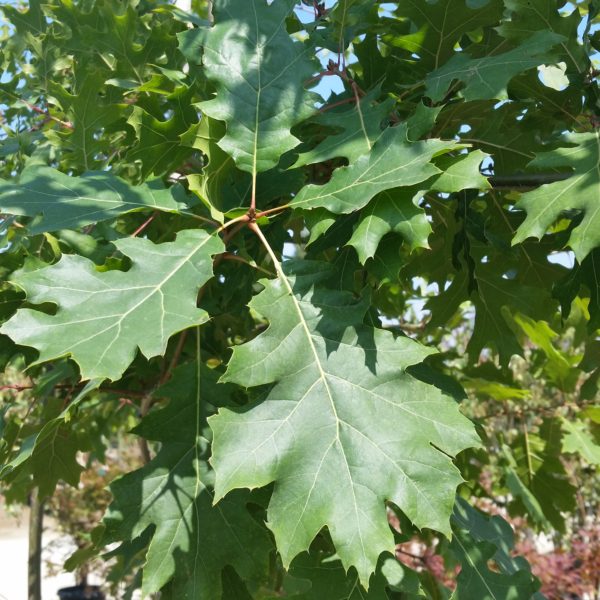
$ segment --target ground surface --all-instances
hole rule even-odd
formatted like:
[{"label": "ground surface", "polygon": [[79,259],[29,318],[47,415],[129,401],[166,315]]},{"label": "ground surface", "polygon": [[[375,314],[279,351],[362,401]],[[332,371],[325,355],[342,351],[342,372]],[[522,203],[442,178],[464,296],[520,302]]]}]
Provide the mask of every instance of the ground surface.
[{"label": "ground surface", "polygon": [[[0,600],[27,600],[27,595],[28,511],[24,509],[17,519],[12,515],[7,514],[0,499]],[[46,568],[42,586],[42,600],[57,600],[57,590],[63,587],[74,585],[74,576],[69,573],[62,573],[56,576],[49,576]],[[44,535],[44,559],[59,563],[61,559],[61,555],[68,551],[68,541],[60,540],[51,528],[45,528]]]}]

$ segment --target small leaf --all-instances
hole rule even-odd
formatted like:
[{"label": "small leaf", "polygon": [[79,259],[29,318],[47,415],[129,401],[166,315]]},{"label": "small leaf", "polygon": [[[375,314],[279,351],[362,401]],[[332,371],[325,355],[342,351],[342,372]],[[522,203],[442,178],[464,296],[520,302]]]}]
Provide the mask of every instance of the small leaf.
[{"label": "small leaf", "polygon": [[428,247],[427,239],[432,230],[423,210],[418,207],[418,202],[423,195],[413,188],[399,189],[381,192],[361,214],[361,219],[348,244],[354,246],[358,253],[361,263],[374,256],[380,241],[388,232],[392,231],[402,236],[412,250],[419,247]]},{"label": "small leaf", "polygon": [[442,172],[430,162],[433,157],[463,147],[454,142],[435,139],[410,143],[407,138],[407,129],[405,125],[395,127],[386,129],[372,147],[372,151],[363,155],[347,167],[337,168],[329,182],[324,185],[308,185],[302,188],[290,204],[297,209],[324,208],[335,213],[350,213],[363,207],[379,192],[393,188],[414,185]]}]

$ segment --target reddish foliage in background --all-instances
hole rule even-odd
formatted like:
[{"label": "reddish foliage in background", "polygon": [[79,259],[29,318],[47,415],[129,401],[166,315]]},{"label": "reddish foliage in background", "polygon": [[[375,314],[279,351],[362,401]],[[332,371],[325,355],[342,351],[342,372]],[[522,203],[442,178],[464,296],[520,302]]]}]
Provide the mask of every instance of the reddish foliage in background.
[{"label": "reddish foliage in background", "polygon": [[456,566],[452,571],[446,567],[444,559],[441,555],[436,553],[437,549],[437,543],[430,545],[425,544],[422,540],[414,539],[410,541],[396,546],[396,556],[398,560],[410,568],[418,572],[428,571],[434,579],[438,581],[450,589],[454,590],[456,586],[456,578],[460,570],[460,566]]},{"label": "reddish foliage in background", "polygon": [[568,547],[558,548],[550,552],[543,554],[538,553],[532,540],[528,539],[518,543],[516,547],[518,554],[525,556],[531,565],[532,570],[542,583],[541,591],[550,600],[577,600],[585,598],[591,600],[598,600],[600,596],[600,524],[594,523],[578,530],[571,538]]}]

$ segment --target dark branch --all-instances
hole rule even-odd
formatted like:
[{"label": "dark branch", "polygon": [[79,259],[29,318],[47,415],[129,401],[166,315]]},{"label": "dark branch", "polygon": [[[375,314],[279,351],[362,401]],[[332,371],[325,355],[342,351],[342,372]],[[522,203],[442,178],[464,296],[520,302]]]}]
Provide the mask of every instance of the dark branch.
[{"label": "dark branch", "polygon": [[549,184],[568,179],[573,173],[540,173],[538,174],[497,175],[489,177],[488,180],[494,189],[507,189],[534,188],[544,184]]}]

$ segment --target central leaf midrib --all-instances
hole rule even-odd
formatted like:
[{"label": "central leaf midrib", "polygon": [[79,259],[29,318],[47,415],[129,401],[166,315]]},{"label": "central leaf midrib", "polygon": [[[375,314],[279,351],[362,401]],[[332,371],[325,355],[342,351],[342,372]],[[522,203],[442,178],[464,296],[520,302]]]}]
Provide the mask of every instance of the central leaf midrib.
[{"label": "central leaf midrib", "polygon": [[[314,357],[319,372],[319,376],[322,381],[328,396],[332,409],[336,423],[336,436],[324,454],[322,462],[324,461],[326,455],[334,444],[339,444],[340,452],[347,470],[349,483],[353,498],[353,504],[363,556],[366,556],[366,552],[358,513],[358,504],[355,493],[354,487],[354,483],[350,469],[340,437],[340,419],[338,415],[333,396],[327,379],[327,375],[321,363],[320,358],[313,340],[311,332],[305,319],[299,303],[294,293],[289,281],[285,275],[279,263],[276,264],[279,278],[283,280],[284,284],[290,295]],[[313,489],[319,474],[320,470],[317,470],[313,484]],[[300,521],[299,517],[297,525]]]}]

